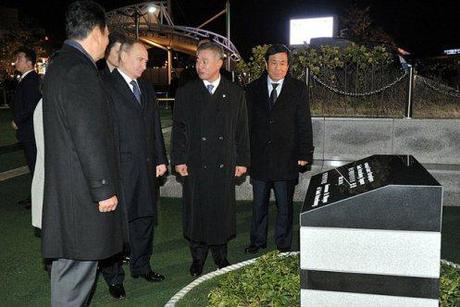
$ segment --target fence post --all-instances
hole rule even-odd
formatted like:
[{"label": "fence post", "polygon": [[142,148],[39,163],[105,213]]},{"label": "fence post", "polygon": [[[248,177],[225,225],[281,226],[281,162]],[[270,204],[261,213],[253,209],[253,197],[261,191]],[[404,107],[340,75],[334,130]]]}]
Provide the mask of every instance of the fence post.
[{"label": "fence post", "polygon": [[309,68],[307,67],[305,67],[305,82],[308,89],[309,84],[310,74]]},{"label": "fence post", "polygon": [[412,118],[412,113],[413,105],[412,107],[413,101],[413,96],[414,80],[413,67],[412,65],[408,65],[409,75],[408,84],[408,88],[406,105],[405,114],[405,118],[410,119]]}]

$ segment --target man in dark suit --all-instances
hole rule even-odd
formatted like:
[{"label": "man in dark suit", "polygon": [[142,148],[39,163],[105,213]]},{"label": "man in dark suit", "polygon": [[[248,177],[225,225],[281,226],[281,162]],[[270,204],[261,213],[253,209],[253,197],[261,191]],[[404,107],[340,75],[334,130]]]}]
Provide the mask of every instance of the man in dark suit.
[{"label": "man in dark suit", "polygon": [[18,130],[16,132],[18,141],[23,145],[28,166],[31,173],[33,174],[35,166],[36,156],[36,148],[33,125],[33,113],[38,102],[41,98],[40,85],[40,76],[35,72],[34,68],[36,61],[36,54],[32,49],[26,48],[21,48],[16,51],[16,60],[14,64],[17,71],[21,72],[21,76],[13,98],[14,114],[13,126]]},{"label": "man in dark suit", "polygon": [[109,42],[105,52],[105,57],[97,63],[100,71],[101,76],[110,75],[115,68],[119,66],[119,58],[121,46],[126,40],[126,35],[121,32],[115,32],[117,31],[109,33]]},{"label": "man in dark suit", "polygon": [[[157,178],[163,175],[166,171],[167,160],[161,127],[158,107],[154,90],[151,84],[143,80],[139,79],[146,68],[148,53],[143,43],[127,39],[121,47],[118,68],[114,69],[111,75],[104,78],[104,82],[115,106],[117,123],[120,135],[121,177],[128,220],[130,256],[130,271],[133,278],[141,277],[150,282],[162,281],[165,277],[151,269],[150,262],[152,251],[154,222],[157,216],[156,204],[158,185]],[[109,286],[109,291],[113,297],[121,299],[125,297],[125,291],[123,287],[124,274],[122,268],[122,263],[118,260],[102,269],[104,276]]]},{"label": "man in dark suit", "polygon": [[44,80],[43,95],[43,116],[45,149],[45,172],[44,201],[42,228],[42,257],[53,259],[51,273],[51,306],[86,306],[95,281],[98,262],[121,252],[127,239],[127,229],[125,228],[123,211],[117,207],[120,190],[118,175],[118,142],[111,106],[100,79],[95,62],[103,57],[108,41],[108,33],[104,9],[97,3],[90,1],[79,1],[71,3],[66,14],[66,30],[68,39],[51,60]]},{"label": "man in dark suit", "polygon": [[249,165],[249,143],[247,125],[247,114],[244,93],[240,88],[221,76],[219,71],[223,63],[223,50],[216,44],[209,41],[198,46],[196,68],[199,78],[178,89],[176,96],[176,103],[173,121],[171,162],[175,167],[175,171],[184,177],[183,196],[183,228],[184,236],[189,242],[193,260],[190,270],[191,276],[199,276],[202,272],[209,248],[218,268],[222,268],[229,265],[227,257],[227,242],[236,236],[235,189],[235,178],[243,175]]},{"label": "man in dark suit", "polygon": [[289,62],[289,49],[283,45],[274,45],[269,47],[265,55],[267,73],[263,75],[248,86],[246,95],[248,106],[250,139],[251,143],[251,163],[250,174],[253,187],[253,213],[251,225],[250,245],[244,250],[249,253],[256,253],[260,248],[266,248],[268,223],[268,207],[271,189],[274,190],[278,211],[276,220],[275,239],[278,250],[283,252],[291,250],[292,236],[293,208],[293,198],[295,186],[298,182],[299,168],[311,163],[313,155],[312,130],[307,91],[305,84],[288,76]]}]

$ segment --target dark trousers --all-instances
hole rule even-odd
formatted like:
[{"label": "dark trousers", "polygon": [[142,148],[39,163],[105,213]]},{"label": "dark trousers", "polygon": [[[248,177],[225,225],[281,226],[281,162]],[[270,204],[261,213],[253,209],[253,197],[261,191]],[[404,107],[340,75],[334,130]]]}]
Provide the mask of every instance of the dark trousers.
[{"label": "dark trousers", "polygon": [[194,241],[190,241],[190,249],[192,257],[194,262],[199,262],[204,265],[208,254],[208,251],[210,248],[215,264],[219,266],[221,264],[227,259],[227,244],[215,245],[208,245],[207,243],[203,242]]},{"label": "dark trousers", "polygon": [[275,241],[278,249],[290,249],[292,242],[293,205],[293,198],[295,187],[295,180],[283,181],[263,181],[252,179],[253,191],[253,213],[252,217],[250,238],[251,244],[260,247],[265,247],[267,243],[268,217],[270,192],[273,187],[275,196],[277,209],[275,236]]},{"label": "dark trousers", "polygon": [[[151,271],[150,260],[153,249],[153,234],[154,224],[153,217],[143,217],[131,221],[128,223],[129,233],[130,267],[131,274],[141,275]],[[122,266],[122,255],[117,255],[105,260],[100,263],[100,268],[106,282],[111,285],[119,284],[123,283],[124,277],[124,272]]]},{"label": "dark trousers", "polygon": [[36,141],[32,140],[31,141],[21,142],[23,146],[26,159],[31,175],[33,175],[35,167],[37,151],[35,142]]}]

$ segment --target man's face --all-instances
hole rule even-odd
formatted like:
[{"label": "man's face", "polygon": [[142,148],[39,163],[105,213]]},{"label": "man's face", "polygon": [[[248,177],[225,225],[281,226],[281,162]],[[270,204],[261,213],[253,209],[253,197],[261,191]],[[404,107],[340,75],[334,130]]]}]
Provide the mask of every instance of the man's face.
[{"label": "man's face", "polygon": [[217,53],[208,49],[200,51],[197,55],[196,66],[196,70],[200,79],[205,80],[211,82],[215,81],[219,76],[219,71],[223,64],[223,61],[219,57]]},{"label": "man's face", "polygon": [[269,76],[273,81],[278,81],[285,78],[289,68],[288,59],[287,53],[283,52],[281,52],[269,56],[268,61],[266,64],[266,68]]},{"label": "man's face", "polygon": [[119,42],[115,42],[112,46],[112,47],[109,51],[109,53],[106,60],[113,66],[116,67],[119,65],[119,54],[121,46],[121,43]]},{"label": "man's face", "polygon": [[145,47],[141,44],[135,43],[131,48],[126,51],[124,50],[121,51],[120,58],[119,66],[130,78],[135,79],[139,78],[145,70],[147,65],[148,59],[148,53]]},{"label": "man's face", "polygon": [[16,70],[22,73],[24,73],[29,70],[33,68],[31,61],[27,60],[26,56],[24,52],[19,52],[16,56],[16,60],[14,64]]},{"label": "man's face", "polygon": [[95,33],[97,42],[97,52],[98,50],[97,58],[94,60],[96,61],[100,59],[104,58],[105,51],[109,42],[109,31],[107,26],[103,29],[96,27],[94,29]]}]

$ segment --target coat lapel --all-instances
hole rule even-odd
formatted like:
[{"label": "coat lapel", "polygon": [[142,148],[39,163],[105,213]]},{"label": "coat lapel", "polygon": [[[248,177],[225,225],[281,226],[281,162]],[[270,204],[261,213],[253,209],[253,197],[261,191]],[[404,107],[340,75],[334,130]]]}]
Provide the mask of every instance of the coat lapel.
[{"label": "coat lapel", "polygon": [[[142,108],[141,106],[135,97],[131,89],[119,72],[115,69],[112,73],[112,76],[115,83],[115,88],[125,99],[122,100],[127,103],[128,103],[128,105],[134,108],[140,109]],[[142,94],[141,97],[143,96]]]},{"label": "coat lapel", "polygon": [[276,111],[279,108],[284,104],[291,100],[289,98],[291,92],[293,91],[290,90],[291,82],[291,81],[289,77],[287,75],[284,80],[280,94],[276,101],[272,111]]}]

